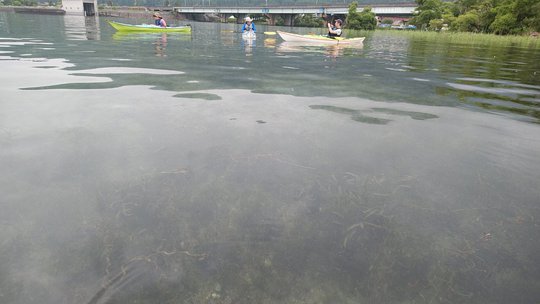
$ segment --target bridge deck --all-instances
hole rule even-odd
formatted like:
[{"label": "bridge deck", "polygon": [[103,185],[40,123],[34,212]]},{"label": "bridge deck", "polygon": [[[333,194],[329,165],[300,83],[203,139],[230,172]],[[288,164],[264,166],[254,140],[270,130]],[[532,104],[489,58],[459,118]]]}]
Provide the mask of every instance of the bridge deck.
[{"label": "bridge deck", "polygon": [[[348,6],[284,6],[282,7],[174,7],[173,11],[180,13],[197,14],[324,14],[348,14]],[[389,4],[371,5],[369,6],[376,15],[412,15],[417,6],[415,3],[405,3],[403,4]],[[362,11],[364,7],[358,7],[358,11]]]}]

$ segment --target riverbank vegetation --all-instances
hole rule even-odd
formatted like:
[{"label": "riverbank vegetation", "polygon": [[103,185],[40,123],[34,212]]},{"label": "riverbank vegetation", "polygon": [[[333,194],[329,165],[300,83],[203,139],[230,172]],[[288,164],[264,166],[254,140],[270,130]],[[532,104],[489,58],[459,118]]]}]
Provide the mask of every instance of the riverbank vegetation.
[{"label": "riverbank vegetation", "polygon": [[417,14],[410,22],[419,28],[438,31],[448,29],[452,31],[486,33],[492,33],[501,35],[531,33],[540,31],[540,2],[537,0],[459,0],[452,2],[444,2],[441,0],[416,0],[418,5]]},{"label": "riverbank vegetation", "polygon": [[395,35],[406,36],[418,40],[423,40],[430,41],[434,43],[448,42],[455,43],[477,45],[498,45],[502,46],[504,45],[508,46],[509,45],[521,47],[536,48],[540,48],[540,39],[530,36],[506,35],[496,35],[484,33],[456,32],[446,31],[448,32],[422,31],[413,31],[391,30],[386,31],[391,35]]}]

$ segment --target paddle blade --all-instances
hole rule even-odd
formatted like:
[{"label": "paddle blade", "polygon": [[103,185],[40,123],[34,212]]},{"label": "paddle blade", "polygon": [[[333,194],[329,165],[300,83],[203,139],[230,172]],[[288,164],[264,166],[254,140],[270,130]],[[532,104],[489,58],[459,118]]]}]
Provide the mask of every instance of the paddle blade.
[{"label": "paddle blade", "polygon": [[270,32],[264,32],[265,35],[276,35],[276,32],[272,32],[268,31]]}]

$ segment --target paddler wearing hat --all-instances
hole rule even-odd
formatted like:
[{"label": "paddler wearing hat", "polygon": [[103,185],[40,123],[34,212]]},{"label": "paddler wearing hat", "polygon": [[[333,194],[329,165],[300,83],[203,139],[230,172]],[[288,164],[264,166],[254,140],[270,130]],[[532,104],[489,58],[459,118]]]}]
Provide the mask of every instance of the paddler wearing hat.
[{"label": "paddler wearing hat", "polygon": [[255,24],[251,21],[253,21],[249,16],[244,19],[245,21],[242,27],[242,33],[250,32],[251,31],[255,32],[256,31]]}]

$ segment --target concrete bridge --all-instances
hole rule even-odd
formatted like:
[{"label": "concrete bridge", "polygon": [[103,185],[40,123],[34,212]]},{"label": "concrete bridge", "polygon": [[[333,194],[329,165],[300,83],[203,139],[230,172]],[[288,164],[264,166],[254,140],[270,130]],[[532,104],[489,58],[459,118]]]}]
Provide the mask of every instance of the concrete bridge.
[{"label": "concrete bridge", "polygon": [[[225,22],[228,17],[232,16],[236,17],[239,23],[243,22],[244,17],[259,14],[265,15],[268,19],[270,25],[275,25],[277,15],[284,19],[285,25],[294,26],[294,20],[297,15],[306,14],[321,16],[325,14],[343,18],[348,14],[348,5],[342,6],[294,6],[272,7],[178,7],[174,7],[173,11],[184,18],[197,20],[204,15],[211,15],[219,17],[221,21]],[[418,6],[414,3],[406,3],[402,4],[378,4],[368,5],[377,16],[383,18],[387,17],[394,18],[403,18],[412,17],[414,11]],[[360,12],[364,9],[364,6],[359,6],[357,10]]]}]

